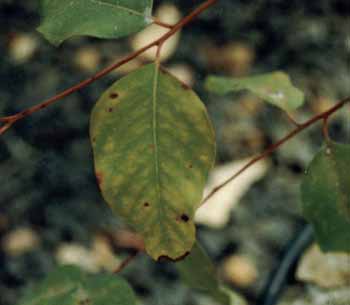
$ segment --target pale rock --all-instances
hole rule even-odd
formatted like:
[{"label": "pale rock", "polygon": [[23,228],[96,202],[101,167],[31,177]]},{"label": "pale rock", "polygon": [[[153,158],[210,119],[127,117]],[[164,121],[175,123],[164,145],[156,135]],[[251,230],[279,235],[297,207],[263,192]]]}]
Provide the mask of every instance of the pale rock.
[{"label": "pale rock", "polygon": [[255,59],[255,50],[250,46],[244,43],[240,42],[231,42],[226,45],[220,47],[209,45],[205,47],[201,50],[207,60],[210,69],[218,71],[223,71],[231,75],[236,76],[242,76],[250,73],[250,71]]},{"label": "pale rock", "polygon": [[108,271],[112,271],[116,269],[116,267],[120,264],[120,260],[114,255],[113,250],[110,243],[106,237],[101,236],[97,235],[99,236],[96,236],[93,242],[92,250],[92,254],[96,263],[96,265],[103,269]]},{"label": "pale rock", "polygon": [[188,86],[191,87],[193,87],[195,78],[194,77],[194,72],[191,68],[190,66],[183,64],[178,64],[168,67],[167,66],[167,70],[173,75]]},{"label": "pale rock", "polygon": [[[229,222],[231,210],[236,206],[244,195],[254,183],[264,177],[268,169],[268,161],[263,160],[250,167],[238,177],[215,194],[203,205],[198,209],[195,215],[195,223],[206,225],[210,227],[219,229],[224,227]],[[244,160],[232,162],[228,164],[216,167],[211,173],[209,177],[209,183],[208,183],[204,193],[204,198],[214,188],[229,178],[250,161],[246,159]]]},{"label": "pale rock", "polygon": [[40,239],[38,235],[35,231],[30,228],[19,228],[15,230],[8,233],[2,240],[2,247],[7,254],[11,256],[18,256],[31,251],[36,248],[40,245]]},{"label": "pale rock", "polygon": [[346,253],[323,253],[317,245],[315,244],[307,250],[301,260],[297,269],[296,276],[300,281],[312,283],[324,288],[331,288],[350,285],[350,254]]},{"label": "pale rock", "polygon": [[[159,38],[170,30],[155,24],[153,24],[148,27],[136,35],[131,41],[131,48],[135,51],[145,46],[155,40]],[[170,4],[163,4],[156,10],[155,17],[161,21],[173,25],[177,23],[181,19],[181,15],[178,9],[174,5],[169,3]],[[179,31],[167,40],[163,45],[161,49],[160,60],[164,61],[171,57],[174,53],[178,44],[180,37],[180,31]],[[141,54],[140,57],[146,60],[154,61],[156,57],[157,48],[154,47]]]},{"label": "pale rock", "polygon": [[99,52],[96,48],[92,47],[83,47],[79,49],[78,49],[74,57],[74,61],[77,67],[78,67],[82,70],[88,72],[94,72],[99,67],[101,60],[101,56]]},{"label": "pale rock", "polygon": [[224,279],[231,284],[235,285],[242,288],[246,288],[250,286],[256,282],[258,276],[258,272],[256,267],[252,261],[247,257],[239,255],[232,255],[224,260],[222,264],[222,271]]},{"label": "pale rock", "polygon": [[16,33],[14,37],[10,40],[9,46],[9,50],[10,56],[12,60],[19,64],[25,63],[31,59],[38,48],[38,42],[35,36],[29,34],[21,33]]},{"label": "pale rock", "polygon": [[308,285],[301,296],[299,292],[299,294],[295,295],[293,288],[289,288],[282,298],[278,305],[348,305],[350,298],[350,291],[349,286],[335,289],[323,289],[317,286]]},{"label": "pale rock", "polygon": [[[143,66],[144,65],[143,61],[139,58],[138,57],[134,59],[130,61],[129,61],[111,72],[111,75],[117,75],[115,76],[125,75]],[[114,60],[113,63],[115,63],[119,62],[125,58],[126,58],[128,54],[124,54],[126,55],[117,56]]]},{"label": "pale rock", "polygon": [[89,249],[79,244],[75,243],[64,243],[59,246],[56,252],[55,257],[59,264],[64,265],[74,265],[79,267],[87,271],[92,272],[98,272],[99,270],[95,257]]}]

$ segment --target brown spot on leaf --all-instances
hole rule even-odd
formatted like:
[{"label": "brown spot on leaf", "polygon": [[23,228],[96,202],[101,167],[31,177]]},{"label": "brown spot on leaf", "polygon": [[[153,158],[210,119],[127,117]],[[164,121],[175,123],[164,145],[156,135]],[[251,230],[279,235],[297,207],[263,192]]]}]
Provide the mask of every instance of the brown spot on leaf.
[{"label": "brown spot on leaf", "polygon": [[182,260],[187,257],[190,253],[191,252],[185,252],[184,254],[177,258],[173,259],[165,255],[163,255],[159,257],[158,257],[157,261],[160,262],[165,262],[169,261],[174,262],[178,262]]},{"label": "brown spot on leaf", "polygon": [[113,94],[112,92],[109,96],[111,99],[115,99],[119,97],[119,94],[115,92]]},{"label": "brown spot on leaf", "polygon": [[190,219],[188,215],[184,214],[181,215],[176,218],[177,223],[178,222],[183,222],[187,223]]},{"label": "brown spot on leaf", "polygon": [[193,166],[190,162],[190,164],[188,164],[188,168],[191,168],[189,169],[193,168]]},{"label": "brown spot on leaf", "polygon": [[144,205],[144,207],[149,207],[151,205],[147,202],[145,202]]},{"label": "brown spot on leaf", "polygon": [[182,82],[181,83],[181,87],[185,90],[190,90],[191,88],[186,84]]},{"label": "brown spot on leaf", "polygon": [[96,138],[94,136],[92,139],[93,144],[94,143],[96,142]]},{"label": "brown spot on leaf", "polygon": [[169,75],[170,73],[162,67],[160,67],[160,70],[162,74]]},{"label": "brown spot on leaf", "polygon": [[101,185],[103,181],[103,174],[101,172],[97,172],[96,175],[98,185],[101,186]]},{"label": "brown spot on leaf", "polygon": [[185,214],[182,214],[181,216],[181,220],[185,222],[188,222],[189,220],[189,216]]},{"label": "brown spot on leaf", "polygon": [[113,113],[113,107],[112,109],[111,107],[106,110],[111,113],[112,111]]}]

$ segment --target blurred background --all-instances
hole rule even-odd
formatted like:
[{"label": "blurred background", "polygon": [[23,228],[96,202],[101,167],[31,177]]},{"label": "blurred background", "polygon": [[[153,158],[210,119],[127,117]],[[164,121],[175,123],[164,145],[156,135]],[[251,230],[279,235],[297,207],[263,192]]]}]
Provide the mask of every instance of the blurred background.
[{"label": "blurred background", "polygon": [[[247,158],[260,152],[287,133],[293,127],[279,110],[246,93],[219,97],[205,91],[203,81],[207,75],[245,76],[279,70],[289,73],[294,84],[306,93],[306,106],[291,115],[298,121],[302,121],[330,107],[339,99],[350,95],[350,0],[289,1],[281,0],[222,0],[168,42],[163,54],[163,65],[185,82],[194,88],[207,106],[216,129],[218,146],[217,165],[210,178],[209,185],[215,185],[237,169]],[[26,288],[43,277],[58,264],[72,263],[92,272],[115,269],[137,243],[119,220],[112,215],[99,193],[93,171],[92,155],[88,137],[90,112],[101,93],[117,79],[150,60],[154,54],[148,53],[101,80],[58,103],[18,123],[0,139],[0,305],[14,305]],[[300,214],[299,184],[305,168],[322,144],[322,133],[318,125],[299,135],[268,159],[254,166],[208,204],[208,213],[203,209],[197,214],[198,237],[216,264],[219,276],[225,283],[245,296],[251,305],[262,303],[276,270],[281,270],[281,263],[295,247],[295,243],[304,231],[305,223]],[[57,48],[50,45],[35,29],[39,23],[38,1],[0,0],[0,116],[9,115],[35,104],[76,83],[153,39],[164,30],[156,26],[130,38],[113,41],[81,37],[70,39]],[[276,305],[349,305],[350,259],[346,254],[324,255],[309,241],[296,252],[294,261],[289,261],[290,269],[277,285],[285,288]],[[191,291],[181,283],[172,265],[168,263],[155,263],[145,256],[140,256],[122,273],[129,281],[144,305],[212,305],[211,301]],[[202,1],[175,0],[171,1],[155,1],[155,13],[161,20],[174,23]],[[333,118],[330,132],[332,139],[345,143],[350,141],[350,109],[344,109]]]}]

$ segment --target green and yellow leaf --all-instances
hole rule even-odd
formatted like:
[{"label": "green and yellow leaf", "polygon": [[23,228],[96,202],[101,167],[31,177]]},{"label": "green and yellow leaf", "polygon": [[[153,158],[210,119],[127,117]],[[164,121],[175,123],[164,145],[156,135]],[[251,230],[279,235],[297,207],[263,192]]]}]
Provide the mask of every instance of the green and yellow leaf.
[{"label": "green and yellow leaf", "polygon": [[104,93],[93,110],[91,120],[91,136],[94,154],[95,168],[103,196],[115,213],[121,217],[137,232],[143,236],[148,254],[157,260],[163,256],[175,260],[180,258],[190,251],[195,241],[194,213],[200,204],[208,173],[214,164],[215,154],[215,141],[214,132],[204,105],[193,91],[155,64],[150,64],[130,74],[118,81]]}]

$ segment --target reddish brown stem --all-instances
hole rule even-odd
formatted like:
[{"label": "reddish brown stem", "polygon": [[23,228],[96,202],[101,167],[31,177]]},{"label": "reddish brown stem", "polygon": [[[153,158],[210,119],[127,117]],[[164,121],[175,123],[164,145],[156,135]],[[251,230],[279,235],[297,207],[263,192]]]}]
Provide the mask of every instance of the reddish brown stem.
[{"label": "reddish brown stem", "polygon": [[4,125],[0,127],[0,136],[7,130],[15,123],[19,120],[24,118],[40,110],[45,108],[54,103],[66,97],[79,90],[84,88],[97,80],[105,76],[114,70],[134,59],[147,50],[153,47],[159,46],[163,44],[167,39],[173,35],[183,27],[192,21],[196,17],[211,6],[217,2],[217,0],[208,0],[198,7],[191,13],[185,17],[176,24],[166,33],[161,37],[150,43],[144,47],[130,54],[120,61],[107,67],[91,77],[46,100],[36,105],[11,116],[0,118],[0,121],[4,123]]},{"label": "reddish brown stem", "polygon": [[168,29],[172,29],[174,26],[175,25],[170,25],[170,24],[163,22],[153,17],[153,23],[160,26]]},{"label": "reddish brown stem", "polygon": [[140,252],[135,252],[131,254],[112,272],[115,274],[116,274],[120,272],[124,269],[136,258],[139,253]]},{"label": "reddish brown stem", "polygon": [[321,120],[327,121],[330,116],[341,108],[347,103],[350,102],[350,97],[349,97],[342,100],[332,107],[326,111],[319,114],[310,119],[304,123],[300,124],[293,130],[283,138],[271,146],[262,153],[252,159],[237,172],[221,184],[217,186],[203,199],[202,204],[206,203],[212,196],[228,184],[235,180],[238,177],[249,168],[256,163],[264,159],[270,155],[275,151],[281,146],[287,142],[292,138],[301,132],[315,123]]},{"label": "reddish brown stem", "polygon": [[300,125],[289,113],[285,112],[285,114],[287,118],[288,121],[292,124],[297,127],[301,126]]},{"label": "reddish brown stem", "polygon": [[323,120],[323,135],[326,141],[329,141],[330,139],[328,127],[328,121],[329,117],[325,117]]}]

